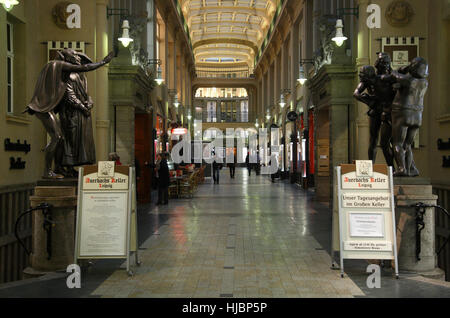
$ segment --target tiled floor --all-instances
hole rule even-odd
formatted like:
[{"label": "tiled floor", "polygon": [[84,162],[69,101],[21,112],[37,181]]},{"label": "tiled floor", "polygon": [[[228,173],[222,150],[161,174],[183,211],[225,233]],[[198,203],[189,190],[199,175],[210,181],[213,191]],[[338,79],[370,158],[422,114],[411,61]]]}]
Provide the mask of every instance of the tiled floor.
[{"label": "tiled floor", "polygon": [[222,169],[220,185],[207,184],[200,186],[193,200],[172,200],[167,207],[140,207],[139,221],[141,266],[135,268],[135,277],[129,277],[118,261],[99,261],[82,275],[82,290],[70,290],[65,287],[65,277],[25,282],[8,288],[0,286],[0,297],[84,297],[207,298],[237,297],[241,298],[340,297],[450,297],[450,283],[440,283],[409,275],[402,275],[400,280],[393,279],[390,269],[383,272],[381,289],[367,289],[366,261],[346,261],[346,277],[342,279],[339,272],[330,269],[331,260],[328,252],[330,244],[331,214],[327,206],[313,200],[313,195],[294,185],[282,182],[272,183],[267,176],[248,176],[245,169],[236,170],[236,179],[229,179],[228,169]]},{"label": "tiled floor", "polygon": [[[224,168],[221,185],[206,184],[201,187],[193,200],[173,200],[168,207],[159,207],[150,212],[157,215],[167,214],[170,218],[151,236],[141,245],[142,266],[137,268],[135,277],[129,278],[123,270],[116,271],[92,293],[104,297],[312,297],[346,297],[365,295],[350,278],[341,279],[339,273],[329,269],[331,262],[329,255],[311,233],[311,223],[316,221],[310,217],[321,212],[313,206],[321,206],[309,201],[307,195],[298,188],[284,183],[272,184],[268,178],[263,176],[248,176],[245,170],[238,170],[235,180],[230,179]],[[322,212],[328,210],[322,205]]]}]

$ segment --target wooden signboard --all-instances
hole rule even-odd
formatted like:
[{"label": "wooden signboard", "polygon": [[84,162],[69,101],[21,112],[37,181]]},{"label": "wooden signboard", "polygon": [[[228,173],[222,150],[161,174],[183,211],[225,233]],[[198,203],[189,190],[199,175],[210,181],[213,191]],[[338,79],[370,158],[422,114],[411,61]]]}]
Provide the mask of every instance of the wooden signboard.
[{"label": "wooden signboard", "polygon": [[395,273],[398,279],[398,271],[395,214],[395,205],[393,191],[393,185],[392,168],[385,165],[372,165],[372,161],[358,161],[352,165],[342,165],[336,168],[335,203],[333,218],[333,230],[332,259],[336,250],[340,251],[340,262],[341,276],[344,276],[344,259],[391,260],[395,261]]},{"label": "wooden signboard", "polygon": [[130,276],[134,273],[130,270],[130,253],[135,251],[135,263],[139,265],[137,244],[136,189],[134,168],[126,166],[115,166],[115,162],[99,162],[98,166],[83,166],[79,171],[78,200],[76,230],[75,263],[80,259],[127,259],[127,271]]}]

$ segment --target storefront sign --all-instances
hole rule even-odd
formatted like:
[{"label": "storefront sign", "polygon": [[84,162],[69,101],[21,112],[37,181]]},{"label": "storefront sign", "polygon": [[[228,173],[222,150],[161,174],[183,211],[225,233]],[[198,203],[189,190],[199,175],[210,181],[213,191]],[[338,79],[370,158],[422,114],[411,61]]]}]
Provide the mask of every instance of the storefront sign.
[{"label": "storefront sign", "polygon": [[88,190],[128,190],[129,186],[129,180],[128,175],[118,172],[114,172],[114,162],[99,162],[99,166],[98,171],[89,174],[83,177],[83,189]]},{"label": "storefront sign", "polygon": [[186,135],[188,131],[186,128],[174,128],[173,130],[172,128],[171,134],[174,135]]}]

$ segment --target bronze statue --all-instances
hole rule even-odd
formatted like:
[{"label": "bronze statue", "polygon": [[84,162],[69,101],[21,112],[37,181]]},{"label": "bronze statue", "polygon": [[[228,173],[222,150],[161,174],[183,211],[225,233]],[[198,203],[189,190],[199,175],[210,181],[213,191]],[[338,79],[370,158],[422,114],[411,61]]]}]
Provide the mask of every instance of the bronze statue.
[{"label": "bronze statue", "polygon": [[424,97],[428,88],[428,64],[425,59],[419,57],[415,57],[409,66],[401,69],[397,72],[393,71],[391,75],[385,75],[387,80],[393,79],[394,83],[394,87],[397,91],[392,107],[393,141],[395,158],[398,168],[395,173],[395,176],[407,176],[411,177],[418,176],[419,172],[414,163],[412,150],[412,146],[416,134],[422,124],[422,114],[424,106]]},{"label": "bronze statue", "polygon": [[370,160],[372,160],[375,164],[379,134],[381,137],[380,142],[386,162],[390,166],[394,166],[394,158],[391,143],[392,130],[391,125],[391,106],[395,96],[395,91],[392,87],[392,80],[388,78],[383,78],[383,76],[392,73],[390,56],[385,53],[379,52],[375,67],[369,66],[365,66],[360,69],[360,83],[354,93],[355,98],[369,106],[368,112],[370,129],[370,138],[368,154]]},{"label": "bronze statue", "polygon": [[[93,105],[92,101],[87,92],[87,82],[84,73],[92,71],[109,63],[113,57],[112,52],[100,62],[94,63],[84,54],[71,49],[66,49],[58,52],[57,59],[49,62],[40,73],[36,86],[34,96],[25,111],[32,115],[35,114],[42,122],[51,139],[49,143],[44,149],[46,153],[46,164],[44,178],[61,178],[65,176],[72,176],[75,172],[72,167],[85,164],[91,164],[96,162],[95,151],[90,113]],[[53,161],[55,165],[54,171],[52,167]],[[59,118],[55,115],[59,114]]]}]

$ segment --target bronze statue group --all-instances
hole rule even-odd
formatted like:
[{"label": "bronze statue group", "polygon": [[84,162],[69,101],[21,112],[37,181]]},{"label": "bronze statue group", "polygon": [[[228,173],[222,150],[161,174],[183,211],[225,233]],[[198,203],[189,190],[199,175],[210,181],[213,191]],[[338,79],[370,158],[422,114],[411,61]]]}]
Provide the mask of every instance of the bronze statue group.
[{"label": "bronze statue group", "polygon": [[415,137],[422,123],[422,114],[424,106],[424,99],[428,86],[428,64],[422,57],[415,57],[410,64],[396,71],[392,69],[390,56],[380,51],[374,66],[363,66],[360,71],[360,83],[354,93],[354,97],[369,107],[368,112],[370,127],[369,159],[375,162],[378,142],[380,135],[380,143],[387,165],[394,167],[394,159],[397,165],[394,175],[398,177],[414,177],[420,175],[413,158],[412,148]]},{"label": "bronze statue group", "polygon": [[[92,100],[88,94],[85,72],[93,71],[109,63],[113,57],[112,52],[100,62],[94,63],[84,54],[71,49],[66,49],[58,52],[57,58],[46,65],[40,73],[33,98],[25,111],[38,117],[41,121],[50,137],[50,143],[45,147],[46,159],[44,178],[76,177],[75,166],[96,163],[96,158],[91,116]],[[381,136],[380,142],[387,164],[392,167],[396,161],[395,176],[418,176],[419,172],[413,159],[412,146],[416,135],[422,123],[424,97],[428,87],[428,64],[423,58],[417,57],[407,66],[396,71],[391,68],[391,60],[388,54],[380,52],[374,66],[363,66],[360,71],[360,83],[354,93],[355,98],[369,106],[370,138],[369,159],[375,162],[379,135]]]},{"label": "bronze statue group", "polygon": [[[96,158],[91,115],[93,104],[92,99],[88,94],[86,77],[83,73],[95,70],[109,63],[113,57],[112,52],[99,63],[93,63],[87,55],[71,49],[58,51],[57,58],[46,64],[40,74],[36,86],[34,96],[25,111],[39,118],[43,124],[51,140],[44,150],[46,154],[44,178],[59,179],[66,177],[77,177],[77,172],[73,167],[96,163]],[[54,170],[52,167],[54,161]]]}]

